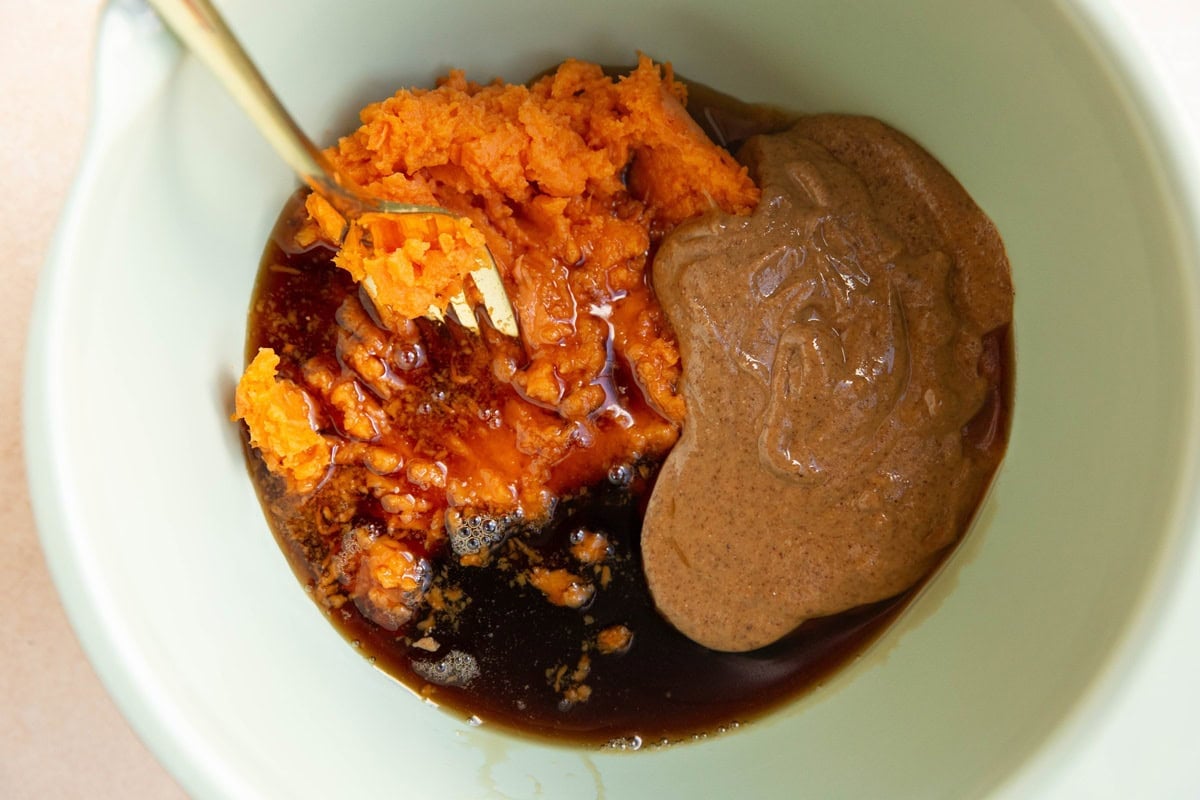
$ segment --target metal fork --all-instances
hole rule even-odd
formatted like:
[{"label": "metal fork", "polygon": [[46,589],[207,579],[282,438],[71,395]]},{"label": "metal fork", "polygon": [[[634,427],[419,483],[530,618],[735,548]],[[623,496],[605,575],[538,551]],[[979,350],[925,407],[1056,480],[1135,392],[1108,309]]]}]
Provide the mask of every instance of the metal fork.
[{"label": "metal fork", "polygon": [[[446,208],[400,203],[364,195],[353,182],[338,172],[324,155],[295,123],[209,0],[147,0],[192,53],[212,72],[247,114],[270,144],[303,182],[326,199],[350,223],[365,213],[440,215],[455,216]],[[515,316],[490,251],[483,247],[479,262],[489,265],[468,273],[482,298],[484,308],[493,326],[503,334],[516,337],[518,332]],[[448,308],[461,325],[476,332],[478,327],[473,309],[464,291],[449,300]],[[446,310],[431,306],[427,316],[441,321]]]}]

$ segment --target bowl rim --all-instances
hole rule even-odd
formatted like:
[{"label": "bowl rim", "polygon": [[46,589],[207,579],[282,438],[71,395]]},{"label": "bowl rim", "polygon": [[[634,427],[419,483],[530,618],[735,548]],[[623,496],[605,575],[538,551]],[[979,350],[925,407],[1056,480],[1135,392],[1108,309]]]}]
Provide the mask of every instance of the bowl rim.
[{"label": "bowl rim", "polygon": [[[1148,665],[1156,652],[1184,643],[1200,664],[1200,646],[1188,628],[1167,622],[1169,615],[1193,619],[1200,617],[1200,591],[1184,596],[1186,581],[1200,578],[1200,315],[1186,316],[1183,328],[1190,349],[1188,409],[1180,440],[1185,442],[1174,505],[1169,514],[1169,530],[1147,575],[1147,581],[1113,647],[1079,697],[1032,756],[997,787],[996,796],[1023,797],[1046,792],[1059,796],[1088,795],[1102,789],[1104,796],[1120,796],[1120,790],[1089,772],[1099,763],[1118,764],[1146,734],[1144,728],[1118,725],[1121,700],[1135,697],[1148,684]],[[1158,169],[1155,178],[1175,213],[1171,221],[1179,253],[1190,261],[1180,269],[1189,307],[1200,308],[1200,138],[1188,123],[1182,100],[1149,49],[1131,31],[1130,26],[1111,0],[1062,0],[1059,5],[1110,69],[1112,82],[1137,116],[1140,137]],[[1200,792],[1193,763],[1172,763],[1172,773],[1139,773],[1136,784],[1153,797],[1155,785],[1178,787],[1180,778]],[[1194,681],[1194,674],[1174,665],[1169,678],[1175,686]],[[1200,733],[1193,733],[1193,741],[1200,746]]]}]

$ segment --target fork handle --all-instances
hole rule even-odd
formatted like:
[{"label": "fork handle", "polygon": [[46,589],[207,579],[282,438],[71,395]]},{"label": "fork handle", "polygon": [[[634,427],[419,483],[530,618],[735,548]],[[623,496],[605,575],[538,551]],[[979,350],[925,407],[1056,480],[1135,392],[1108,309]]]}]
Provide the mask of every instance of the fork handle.
[{"label": "fork handle", "polygon": [[260,132],[303,182],[326,197],[343,215],[352,215],[363,210],[353,186],[342,186],[344,179],[332,168],[323,154],[296,124],[209,0],[147,0],[189,50],[199,58],[250,117]]}]

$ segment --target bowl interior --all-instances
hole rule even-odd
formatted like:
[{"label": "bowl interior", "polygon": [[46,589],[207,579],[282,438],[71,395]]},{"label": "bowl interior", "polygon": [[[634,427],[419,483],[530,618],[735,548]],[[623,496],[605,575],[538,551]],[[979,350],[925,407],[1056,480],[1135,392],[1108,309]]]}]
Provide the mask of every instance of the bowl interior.
[{"label": "bowl interior", "polygon": [[[224,2],[232,25],[307,131],[326,143],[352,126],[360,105],[460,66],[473,78],[523,80],[567,56],[629,64],[638,49],[673,63],[680,74],[751,100],[802,110],[871,113],[912,135],[947,165],[995,221],[1008,246],[1016,287],[1017,397],[1009,456],[969,538],[914,606],[869,653],[812,695],[735,733],[637,755],[549,747],[490,732],[429,708],[359,657],[324,620],[294,579],[265,524],[245,471],[230,398],[241,368],[246,310],[260,251],[293,179],[213,80],[190,57],[172,65],[164,83],[92,149],[43,286],[30,360],[30,466],[47,551],[66,604],[94,661],[133,723],[189,790],[201,795],[316,796],[348,789],[454,797],[735,796],[962,797],[995,788],[1047,737],[1097,676],[1122,636],[1174,527],[1193,397],[1189,255],[1159,158],[1118,67],[1066,4],[923,2],[597,2],[592,4],[453,2],[437,5]],[[162,35],[142,26],[131,47],[162,47]],[[100,106],[122,90],[102,74]]]}]

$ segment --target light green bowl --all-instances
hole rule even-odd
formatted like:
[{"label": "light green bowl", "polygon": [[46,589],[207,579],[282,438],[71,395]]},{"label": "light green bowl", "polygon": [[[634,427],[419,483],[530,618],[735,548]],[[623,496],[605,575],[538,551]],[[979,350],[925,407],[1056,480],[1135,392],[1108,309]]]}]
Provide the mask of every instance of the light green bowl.
[{"label": "light green bowl", "polygon": [[360,105],[459,65],[475,78],[523,80],[567,56],[627,64],[639,49],[673,63],[679,73],[745,98],[800,110],[872,113],[912,135],[945,163],[993,218],[1008,245],[1016,287],[1017,398],[1009,455],[969,538],[923,595],[873,650],[810,696],[737,731],[693,744],[635,754],[547,747],[479,728],[426,706],[347,647],[298,586],[261,517],[230,416],[232,387],[241,368],[245,315],[261,247],[294,181],[198,63],[182,56],[139,3],[115,2],[103,16],[92,140],[40,289],[28,360],[26,448],[39,525],[59,590],[90,657],[136,729],[188,790],[200,797],[923,798],[1050,792],[1157,632],[1156,622],[1184,570],[1196,571],[1197,339],[1196,173],[1164,118],[1156,92],[1107,11],[1069,2],[816,2],[557,2],[277,2],[225,2],[233,26],[306,128],[327,141],[350,128]]}]

